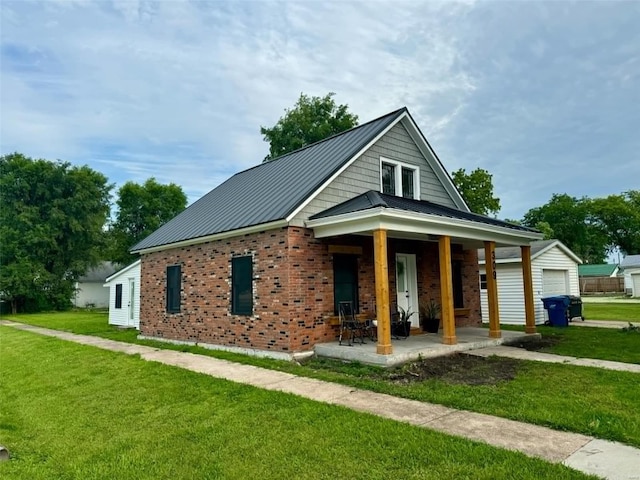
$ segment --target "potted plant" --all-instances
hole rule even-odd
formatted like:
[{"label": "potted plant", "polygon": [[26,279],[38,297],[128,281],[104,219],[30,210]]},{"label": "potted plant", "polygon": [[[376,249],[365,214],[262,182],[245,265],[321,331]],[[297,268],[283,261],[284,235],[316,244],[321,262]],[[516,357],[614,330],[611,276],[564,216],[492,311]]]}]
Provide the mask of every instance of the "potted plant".
[{"label": "potted plant", "polygon": [[440,307],[434,299],[429,299],[429,301],[423,302],[420,303],[420,320],[423,331],[430,333],[437,333],[439,329],[440,319],[439,320]]},{"label": "potted plant", "polygon": [[408,309],[406,310],[399,306],[398,307],[398,319],[395,325],[393,333],[394,335],[399,336],[407,337],[410,335],[411,323],[410,319],[415,313]]}]

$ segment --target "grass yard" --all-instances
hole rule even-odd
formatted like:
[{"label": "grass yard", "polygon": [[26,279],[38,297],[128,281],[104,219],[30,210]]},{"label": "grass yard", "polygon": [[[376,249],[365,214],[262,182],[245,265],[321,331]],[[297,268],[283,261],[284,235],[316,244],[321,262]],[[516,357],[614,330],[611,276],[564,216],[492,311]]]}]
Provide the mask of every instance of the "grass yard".
[{"label": "grass yard", "polygon": [[[549,353],[572,356],[582,358],[591,358],[629,363],[640,364],[640,329],[628,329],[624,331],[620,328],[599,328],[571,326],[567,328],[562,328],[543,326],[538,326],[537,331],[541,334],[548,345],[538,351]],[[524,331],[524,327],[514,326],[503,326],[502,328],[510,330]]]},{"label": "grass yard", "polygon": [[0,382],[0,440],[12,453],[12,460],[0,463],[1,479],[98,479],[108,478],[147,479],[167,478],[186,479],[374,478],[567,479],[593,478],[567,468],[489,446],[277,392],[272,392],[146,361],[137,358],[0,326],[0,363],[3,367]]},{"label": "grass yard", "polygon": [[614,320],[633,322],[640,322],[640,303],[585,303],[582,305],[585,318],[591,320]]},{"label": "grass yard", "polygon": [[[394,395],[551,427],[560,430],[567,430],[625,443],[640,447],[640,417],[634,408],[640,395],[639,374],[601,370],[594,368],[526,362],[518,362],[519,367],[514,379],[491,385],[473,385],[455,384],[438,378],[402,385],[388,376],[395,371],[360,365],[318,359],[301,366],[290,363],[195,347],[136,340],[137,331],[122,331],[106,325],[106,318],[83,312],[64,313],[18,316],[17,320],[31,324],[81,333],[89,333],[113,339],[208,355],[233,361],[274,369]],[[622,350],[637,352],[640,335],[618,336],[617,330],[581,328],[556,329],[542,327],[551,332],[581,335],[583,329],[607,336],[608,340],[600,342],[609,359]],[[624,342],[631,342],[632,350],[628,344],[614,343],[611,338],[619,338]],[[581,339],[576,338],[572,343],[579,344]]]}]

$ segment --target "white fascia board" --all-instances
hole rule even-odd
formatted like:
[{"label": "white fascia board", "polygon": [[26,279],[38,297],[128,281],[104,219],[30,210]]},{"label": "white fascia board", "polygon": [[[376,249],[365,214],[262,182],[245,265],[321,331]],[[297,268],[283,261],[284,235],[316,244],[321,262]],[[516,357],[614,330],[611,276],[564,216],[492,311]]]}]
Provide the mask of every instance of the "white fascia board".
[{"label": "white fascia board", "polygon": [[156,252],[174,248],[190,246],[218,240],[226,239],[264,231],[288,226],[288,221],[283,219],[267,223],[255,225],[239,229],[219,233],[172,243],[154,247],[133,251],[130,253],[136,253],[143,254]]},{"label": "white fascia board", "polygon": [[483,241],[494,241],[509,245],[520,245],[539,238],[543,235],[531,232],[515,231],[507,228],[481,224],[469,221],[419,213],[402,211],[380,207],[375,209],[370,209],[306,222],[307,227],[314,229],[316,239],[331,236],[370,232],[377,229],[384,229],[390,231],[414,233],[428,235],[445,235]]},{"label": "white fascia board", "polygon": [[288,223],[313,200],[318,195],[339,176],[372,146],[392,128],[404,118],[408,116],[406,110],[394,121],[375,137],[353,156],[325,182],[295,209],[286,219]]},{"label": "white fascia board", "polygon": [[[453,183],[452,179],[444,167],[444,166],[410,115],[405,115],[403,124],[425,158],[429,163],[431,167],[445,189],[449,194],[458,208],[464,211],[471,212],[468,206],[458,190]],[[429,162],[430,157],[434,162]]]},{"label": "white fascia board", "polygon": [[[105,284],[109,282],[113,279],[127,272],[133,268],[141,263],[141,259],[138,259],[138,260],[116,272],[105,280]],[[103,285],[103,286],[107,287],[109,285]]]}]

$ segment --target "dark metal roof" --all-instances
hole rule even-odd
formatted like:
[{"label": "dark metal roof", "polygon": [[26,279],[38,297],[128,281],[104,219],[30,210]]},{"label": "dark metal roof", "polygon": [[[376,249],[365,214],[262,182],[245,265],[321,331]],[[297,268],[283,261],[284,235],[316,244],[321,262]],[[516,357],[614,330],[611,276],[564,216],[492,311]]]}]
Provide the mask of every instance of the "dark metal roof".
[{"label": "dark metal roof", "polygon": [[519,231],[532,232],[539,232],[536,230],[480,215],[437,204],[429,201],[409,199],[373,191],[367,192],[321,212],[310,217],[311,220],[355,212],[379,207],[395,209],[456,219],[459,219],[501,227]]},{"label": "dark metal roof", "polygon": [[236,174],[195,202],[181,213],[133,247],[132,251],[137,251],[285,219],[315,191],[348,161],[407,110],[403,108],[379,118],[272,160]]},{"label": "dark metal roof", "polygon": [[[495,249],[496,257],[497,260],[517,259],[521,259],[521,250],[519,246],[513,247],[499,247]],[[534,241],[530,243],[531,249],[531,255],[534,256],[539,252],[558,240],[552,239],[550,240],[546,240]],[[485,251],[482,249],[478,249],[478,261],[485,261]]]}]

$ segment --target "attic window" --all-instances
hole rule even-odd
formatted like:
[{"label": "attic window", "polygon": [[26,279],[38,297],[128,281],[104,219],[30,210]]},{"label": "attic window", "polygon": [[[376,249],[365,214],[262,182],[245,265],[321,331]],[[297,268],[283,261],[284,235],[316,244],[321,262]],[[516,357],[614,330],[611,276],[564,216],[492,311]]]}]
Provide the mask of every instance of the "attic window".
[{"label": "attic window", "polygon": [[400,196],[405,198],[416,199],[420,198],[419,180],[420,176],[418,167],[413,165],[406,164],[381,157],[381,191],[386,194]]}]

